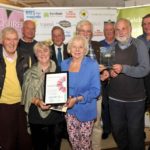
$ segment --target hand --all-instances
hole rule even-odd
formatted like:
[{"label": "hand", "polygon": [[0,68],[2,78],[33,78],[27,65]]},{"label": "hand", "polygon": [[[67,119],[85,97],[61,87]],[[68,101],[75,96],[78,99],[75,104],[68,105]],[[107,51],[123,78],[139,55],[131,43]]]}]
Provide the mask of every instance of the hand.
[{"label": "hand", "polygon": [[70,95],[67,102],[67,107],[70,108],[71,108],[75,105],[76,101],[76,98],[71,97]]},{"label": "hand", "polygon": [[114,64],[112,68],[117,74],[121,73],[123,68],[121,64],[116,64],[115,65]]},{"label": "hand", "polygon": [[113,78],[117,77],[118,74],[112,69],[110,71],[110,76]]},{"label": "hand", "polygon": [[42,110],[46,110],[50,109],[51,105],[46,105],[41,99],[37,98],[33,98],[32,101],[32,103],[36,105],[36,106],[41,108]]},{"label": "hand", "polygon": [[104,70],[100,76],[101,81],[103,81],[109,78],[109,76],[110,76],[108,71],[106,70]]}]

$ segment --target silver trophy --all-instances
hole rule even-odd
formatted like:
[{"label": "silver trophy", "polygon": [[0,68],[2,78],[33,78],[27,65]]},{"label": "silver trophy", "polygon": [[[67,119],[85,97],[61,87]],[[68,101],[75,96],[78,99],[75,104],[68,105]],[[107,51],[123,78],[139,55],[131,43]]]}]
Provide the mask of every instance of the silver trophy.
[{"label": "silver trophy", "polygon": [[115,62],[115,50],[113,46],[109,46],[111,47],[100,47],[100,64],[104,65],[108,70],[112,68],[112,66]]}]

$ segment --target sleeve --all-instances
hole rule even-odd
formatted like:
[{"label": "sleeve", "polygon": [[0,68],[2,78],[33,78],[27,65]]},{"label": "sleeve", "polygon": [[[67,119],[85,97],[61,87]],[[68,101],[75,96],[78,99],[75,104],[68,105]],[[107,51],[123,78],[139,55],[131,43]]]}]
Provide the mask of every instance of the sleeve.
[{"label": "sleeve", "polygon": [[85,98],[80,102],[78,103],[90,103],[93,99],[97,99],[100,94],[101,90],[101,85],[100,78],[99,67],[97,63],[98,62],[96,62],[92,64],[91,67],[91,68],[89,76],[90,76],[89,81],[87,79],[87,83],[88,81],[89,83],[87,88],[88,89],[83,92],[82,92],[77,93]]},{"label": "sleeve", "polygon": [[123,69],[122,73],[123,73],[131,77],[140,78],[141,78],[145,76],[149,73],[150,69],[150,65],[149,58],[148,50],[146,46],[143,42],[144,41],[142,41],[138,39],[135,39],[133,40],[135,47],[136,45],[138,57],[138,63],[140,63],[136,66],[123,65]]},{"label": "sleeve", "polygon": [[27,114],[29,111],[29,110],[33,96],[33,92],[34,94],[33,89],[31,85],[32,81],[32,79],[31,74],[29,70],[24,74],[24,79],[22,89],[22,95],[21,104],[24,105],[25,111]]}]

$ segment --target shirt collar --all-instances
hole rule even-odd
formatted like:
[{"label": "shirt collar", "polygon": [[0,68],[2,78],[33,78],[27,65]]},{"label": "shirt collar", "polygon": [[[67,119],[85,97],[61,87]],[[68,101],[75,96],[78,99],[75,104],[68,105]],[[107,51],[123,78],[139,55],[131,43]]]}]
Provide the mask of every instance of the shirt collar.
[{"label": "shirt collar", "polygon": [[3,55],[8,61],[13,62],[17,57],[17,50],[15,53],[11,58],[4,48],[3,47]]}]

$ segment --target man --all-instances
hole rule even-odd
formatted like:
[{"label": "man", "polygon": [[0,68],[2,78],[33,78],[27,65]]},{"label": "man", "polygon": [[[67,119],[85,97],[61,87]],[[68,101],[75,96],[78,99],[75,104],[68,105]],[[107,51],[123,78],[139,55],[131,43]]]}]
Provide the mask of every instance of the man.
[{"label": "man", "polygon": [[[88,40],[89,44],[89,51],[88,56],[92,58],[93,59],[97,60],[97,62],[99,62],[100,56],[100,44],[98,42],[94,41],[91,40],[93,35],[93,26],[91,22],[87,20],[82,20],[84,21],[81,21],[77,24],[76,29],[76,34],[83,36]],[[100,125],[101,111],[101,97],[100,97],[97,102],[97,120],[95,121],[92,135],[92,146],[93,150],[100,150],[101,148],[101,138],[102,130]]]},{"label": "man", "polygon": [[54,26],[52,29],[51,33],[52,37],[53,45],[51,46],[52,52],[52,60],[54,60],[56,64],[57,68],[58,69],[56,69],[58,73],[60,71],[60,67],[61,61],[69,57],[69,54],[67,52],[67,46],[68,45],[64,44],[65,36],[64,31],[61,27],[57,26]]},{"label": "man", "polygon": [[147,75],[150,69],[148,53],[147,47],[145,45],[141,40],[137,39],[131,37],[131,33],[132,29],[130,21],[126,19],[119,19],[115,26],[115,35],[117,42],[115,46],[115,60],[116,64],[114,64],[112,69],[110,72],[111,77],[109,85],[110,86],[109,93],[109,103],[112,131],[114,138],[120,150],[144,150],[144,118],[145,96],[145,91],[143,77]]},{"label": "man", "polygon": [[[109,108],[108,93],[108,80],[104,80],[106,81],[102,81],[102,114],[103,130],[102,139],[104,139],[108,138],[109,135],[111,131],[111,127],[110,118]],[[114,45],[115,43],[115,35],[114,22],[113,22],[110,20],[106,21],[108,22],[104,22],[104,28],[103,30],[105,39],[100,41],[100,44],[102,48],[104,48],[109,51]]]},{"label": "man", "polygon": [[[62,61],[63,60],[69,57],[70,56],[67,51],[67,46],[68,45],[64,44],[65,36],[64,31],[61,27],[57,26],[54,26],[52,29],[51,33],[52,37],[53,45],[50,46],[52,47],[50,47],[52,51],[52,57],[51,59],[55,61],[56,65],[56,72],[60,72],[61,70],[60,65]],[[62,130],[62,138],[69,139],[67,131],[66,121],[65,118],[64,118],[63,127],[61,130]],[[63,113],[62,116],[63,118],[64,116],[64,115]]]},{"label": "man", "polygon": [[[140,39],[144,42],[149,50],[149,56],[150,54],[150,14],[145,15],[142,19],[142,24],[143,34],[138,37]],[[150,74],[149,74],[144,78],[146,91],[147,96],[146,103],[149,104],[150,104]]]},{"label": "man", "polygon": [[23,80],[23,76],[24,72],[28,69],[29,64],[29,60],[26,56],[21,54],[20,52],[15,49],[17,49],[18,41],[19,41],[17,31],[10,27],[8,27],[2,30],[2,44],[0,47],[0,149],[5,150],[30,150],[31,148],[29,136],[27,132],[27,125],[26,121],[25,112],[24,113],[23,108],[20,104],[21,98],[21,87]]},{"label": "man", "polygon": [[19,40],[19,44],[18,45],[23,54],[28,54],[31,58],[31,65],[35,63],[37,61],[33,51],[33,49],[34,45],[38,42],[35,40],[34,40],[36,29],[36,27],[35,22],[34,22],[31,20],[26,20],[25,22],[24,20],[22,31],[22,37],[23,35],[22,39]]}]

